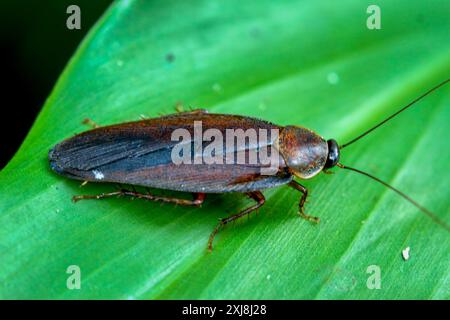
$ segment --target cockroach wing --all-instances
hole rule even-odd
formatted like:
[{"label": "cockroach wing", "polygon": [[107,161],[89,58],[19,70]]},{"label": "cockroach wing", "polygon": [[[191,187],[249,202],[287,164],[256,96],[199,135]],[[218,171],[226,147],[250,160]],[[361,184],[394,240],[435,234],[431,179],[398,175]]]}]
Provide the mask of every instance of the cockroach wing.
[{"label": "cockroach wing", "polygon": [[[49,153],[50,167],[59,174],[74,179],[101,182],[112,182],[181,191],[213,193],[254,191],[285,184],[292,180],[292,176],[284,170],[282,161],[276,164],[276,170],[269,173],[261,170],[271,164],[262,163],[259,154],[263,150],[270,153],[274,151],[273,146],[275,137],[270,136],[271,129],[277,130],[279,127],[268,122],[248,117],[197,112],[189,112],[151,119],[98,128],[79,134],[56,145]],[[195,142],[194,127],[201,124],[202,133],[212,128],[223,134],[223,151],[215,151],[214,156],[223,158],[223,163],[195,163],[198,155],[194,149]],[[257,132],[262,129],[267,131],[269,139],[253,141],[247,139],[243,145],[234,144],[234,148],[226,148],[226,130],[253,129]],[[190,134],[190,140],[183,139],[183,143],[191,144],[190,163],[173,163],[173,150],[180,140],[172,140],[172,134],[177,129],[184,129]],[[238,152],[244,152],[247,160],[251,152],[258,154],[256,163],[227,163],[225,158],[231,154],[235,160]],[[203,140],[201,147],[205,148],[211,143]]]}]

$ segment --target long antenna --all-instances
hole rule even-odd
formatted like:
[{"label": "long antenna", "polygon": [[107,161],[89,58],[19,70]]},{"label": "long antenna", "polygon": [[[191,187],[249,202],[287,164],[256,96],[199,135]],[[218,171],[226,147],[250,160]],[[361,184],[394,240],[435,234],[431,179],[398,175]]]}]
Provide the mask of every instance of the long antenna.
[{"label": "long antenna", "polygon": [[405,194],[404,193],[385,182],[378,178],[370,174],[354,168],[342,165],[343,164],[338,163],[337,165],[338,167],[356,172],[368,177],[376,181],[397,193],[416,207],[421,211],[431,218],[431,219],[449,232],[450,232],[450,226],[448,225],[429,210],[422,206]]},{"label": "long antenna", "polygon": [[363,133],[352,140],[344,144],[339,147],[340,149],[344,148],[362,138],[385,123],[393,118],[420,100],[439,88],[444,85],[450,81],[450,79],[447,79],[431,89],[426,92],[414,100],[404,107],[387,118],[368,130]]}]

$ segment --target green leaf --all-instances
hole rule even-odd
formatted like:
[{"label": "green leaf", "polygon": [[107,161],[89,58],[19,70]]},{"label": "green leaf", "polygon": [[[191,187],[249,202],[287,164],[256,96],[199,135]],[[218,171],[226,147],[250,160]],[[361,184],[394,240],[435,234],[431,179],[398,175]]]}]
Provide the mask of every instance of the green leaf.
[{"label": "green leaf", "polygon": [[[337,169],[334,175],[323,174],[304,182],[311,192],[306,212],[321,217],[321,223],[315,226],[297,217],[299,193],[287,187],[264,191],[268,202],[257,214],[222,230],[216,239],[214,252],[206,252],[207,239],[218,219],[236,212],[251,203],[239,194],[211,195],[200,210],[135,200],[117,199],[71,203],[71,196],[77,194],[95,194],[110,190],[114,186],[90,184],[80,189],[80,183],[57,176],[48,167],[47,152],[56,143],[86,129],[81,123],[87,116],[102,125],[140,119],[138,115],[157,116],[160,112],[172,113],[176,104],[226,113],[261,117],[281,125],[292,124],[308,127],[326,137],[345,142],[381,120],[450,75],[449,7],[447,1],[377,1],[381,11],[381,30],[369,30],[366,25],[368,1],[341,1],[337,6],[325,1],[171,1],[122,1],[114,3],[87,36],[64,71],[20,150],[0,175],[0,298],[174,298],[251,299],[342,298],[419,298],[450,299],[450,240],[446,231],[397,195],[363,176]],[[365,170],[397,187],[448,222],[450,191],[449,149],[450,89],[447,85],[391,122],[342,152],[342,163]],[[81,271],[81,290],[69,290],[66,285],[69,265],[78,265]],[[367,272],[373,264],[381,269],[381,289],[368,289],[375,274]],[[404,262],[400,252],[410,246],[410,259]]]}]

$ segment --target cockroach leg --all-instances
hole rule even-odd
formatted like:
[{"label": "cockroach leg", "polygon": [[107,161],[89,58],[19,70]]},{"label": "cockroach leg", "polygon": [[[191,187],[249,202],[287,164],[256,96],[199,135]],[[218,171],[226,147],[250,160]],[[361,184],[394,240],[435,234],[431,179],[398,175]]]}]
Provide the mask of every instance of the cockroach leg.
[{"label": "cockroach leg", "polygon": [[194,109],[191,107],[189,107],[189,110],[185,110],[184,108],[181,104],[177,104],[175,107],[177,114],[197,114],[208,113],[208,110],[204,109]]},{"label": "cockroach leg", "polygon": [[212,252],[212,247],[213,241],[216,235],[220,229],[230,222],[233,222],[238,219],[246,215],[248,215],[260,207],[265,203],[265,198],[263,194],[259,191],[250,192],[245,194],[257,202],[256,204],[248,208],[243,210],[239,213],[225,218],[220,219],[219,223],[214,229],[209,238],[208,245],[208,250]]},{"label": "cockroach leg", "polygon": [[320,218],[306,214],[304,211],[304,207],[308,193],[308,190],[304,186],[293,180],[288,185],[297,190],[303,193],[299,203],[299,215],[304,219],[310,221],[314,223],[318,223],[320,222]]},{"label": "cockroach leg", "polygon": [[334,172],[330,170],[324,169],[323,168],[322,172],[329,175],[334,174]]},{"label": "cockroach leg", "polygon": [[99,128],[100,126],[92,120],[88,118],[85,118],[82,122],[82,124],[88,125],[94,128]]},{"label": "cockroach leg", "polygon": [[184,111],[184,107],[182,103],[180,102],[178,102],[175,106],[174,108],[177,114],[178,113],[183,113]]},{"label": "cockroach leg", "polygon": [[80,200],[95,199],[102,199],[111,197],[128,196],[140,199],[155,201],[159,201],[169,203],[173,203],[186,206],[200,206],[204,201],[206,195],[203,193],[194,193],[194,200],[176,198],[172,197],[159,196],[153,195],[149,193],[140,193],[123,189],[118,191],[108,193],[104,193],[97,195],[85,195],[73,196],[72,201],[76,202]]}]

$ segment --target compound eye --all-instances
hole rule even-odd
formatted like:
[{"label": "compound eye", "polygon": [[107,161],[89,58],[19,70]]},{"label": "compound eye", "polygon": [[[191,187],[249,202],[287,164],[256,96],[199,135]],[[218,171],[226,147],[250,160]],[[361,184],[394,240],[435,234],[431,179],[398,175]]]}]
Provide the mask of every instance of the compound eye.
[{"label": "compound eye", "polygon": [[334,139],[331,139],[327,141],[328,147],[328,153],[327,160],[325,166],[325,168],[329,168],[333,167],[339,162],[340,154],[339,147],[337,143]]}]

